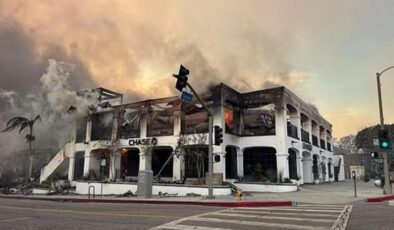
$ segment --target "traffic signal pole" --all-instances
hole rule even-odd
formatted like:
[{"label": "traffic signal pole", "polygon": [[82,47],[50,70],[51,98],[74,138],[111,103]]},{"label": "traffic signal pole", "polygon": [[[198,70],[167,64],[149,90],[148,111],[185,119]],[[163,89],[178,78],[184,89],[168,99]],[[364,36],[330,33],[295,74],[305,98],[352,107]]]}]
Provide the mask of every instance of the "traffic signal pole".
[{"label": "traffic signal pole", "polygon": [[189,70],[185,67],[182,64],[180,67],[179,74],[173,74],[173,77],[177,78],[176,89],[177,89],[181,92],[183,92],[183,90],[186,86],[189,87],[192,92],[197,99],[201,104],[208,114],[209,122],[209,135],[208,137],[209,141],[208,162],[208,175],[209,179],[208,188],[208,199],[214,199],[213,192],[213,115],[212,110],[208,108],[205,104],[200,98],[197,93],[193,88],[187,81],[188,81],[188,79],[187,75],[189,74]]},{"label": "traffic signal pole", "polygon": [[[383,130],[384,130],[384,124],[383,109],[381,91],[381,83],[380,78],[383,73],[388,70],[392,68],[394,68],[394,66],[393,66],[386,69],[379,73],[376,73],[377,80],[378,96],[379,103],[380,123],[380,129]],[[388,152],[384,150],[382,150],[383,157],[384,171],[384,178],[385,176],[384,186],[383,191],[384,189],[384,194],[392,194],[392,190],[390,182],[389,173],[388,163],[387,154]]]},{"label": "traffic signal pole", "polygon": [[209,145],[208,158],[208,181],[209,179],[208,188],[208,199],[214,199],[213,192],[213,115],[211,110],[205,105],[196,92],[191,85],[187,82],[187,85],[200,103],[207,112],[208,113],[209,125],[208,130],[209,128],[209,133],[208,137],[209,141],[208,140]]}]

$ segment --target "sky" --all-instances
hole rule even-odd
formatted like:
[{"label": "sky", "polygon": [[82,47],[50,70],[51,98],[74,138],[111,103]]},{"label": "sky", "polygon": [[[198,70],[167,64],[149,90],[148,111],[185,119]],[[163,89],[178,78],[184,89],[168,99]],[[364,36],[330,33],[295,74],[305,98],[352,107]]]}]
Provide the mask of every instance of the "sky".
[{"label": "sky", "polygon": [[[379,123],[375,73],[394,64],[393,1],[354,1],[316,1],[312,0],[282,1],[278,0],[266,1],[217,0],[203,1],[173,0],[169,1],[149,0],[144,1],[124,0],[69,0],[65,1],[51,0],[32,1],[0,0],[0,93],[28,94],[37,86],[48,65],[48,59],[55,59],[76,65],[70,75],[71,86],[77,90],[100,86],[125,93],[128,101],[176,95],[172,73],[177,72],[180,63],[185,65],[191,70],[190,81],[201,92],[211,84],[223,82],[243,92],[279,85],[285,85],[307,102],[316,105],[322,115],[333,124],[333,136],[338,138],[355,133],[362,128]],[[394,83],[394,70],[385,73],[382,79],[386,123],[394,123],[394,106],[391,106],[394,90],[389,90]]]}]

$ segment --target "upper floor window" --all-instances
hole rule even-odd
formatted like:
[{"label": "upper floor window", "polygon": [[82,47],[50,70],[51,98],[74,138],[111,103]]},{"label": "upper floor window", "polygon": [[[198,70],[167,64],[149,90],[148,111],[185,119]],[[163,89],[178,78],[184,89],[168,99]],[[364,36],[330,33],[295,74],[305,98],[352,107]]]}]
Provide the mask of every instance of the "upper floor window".
[{"label": "upper floor window", "polygon": [[252,108],[248,108],[244,110],[243,119],[243,126],[242,134],[245,136],[271,135],[275,135],[275,109],[274,104],[268,104],[268,105]]},{"label": "upper floor window", "polygon": [[156,105],[154,105],[149,113],[148,120],[148,127],[147,125],[148,132],[148,136],[166,136],[173,135],[174,133],[174,111],[172,107],[168,107]]},{"label": "upper floor window", "polygon": [[111,111],[112,112],[107,112],[97,113],[92,115],[92,126],[91,139],[92,141],[99,140],[110,140],[112,135],[113,119],[113,112]]},{"label": "upper floor window", "polygon": [[232,106],[230,107],[226,107],[224,112],[225,128],[225,132],[228,133],[238,135],[240,135],[240,110],[238,107]]},{"label": "upper floor window", "polygon": [[76,128],[76,143],[84,143],[86,140],[86,135],[87,121],[85,116],[84,118],[78,119],[76,123],[77,127]]},{"label": "upper floor window", "polygon": [[184,113],[182,117],[181,126],[181,130],[182,134],[188,134],[207,133],[208,131],[208,115],[205,109],[197,107],[194,105],[188,106],[190,105],[186,105],[183,109]]},{"label": "upper floor window", "polygon": [[120,123],[119,132],[120,138],[124,139],[131,138],[136,138],[140,136],[140,122],[141,114],[140,110],[136,109],[125,109],[125,111],[121,117],[120,118]]}]

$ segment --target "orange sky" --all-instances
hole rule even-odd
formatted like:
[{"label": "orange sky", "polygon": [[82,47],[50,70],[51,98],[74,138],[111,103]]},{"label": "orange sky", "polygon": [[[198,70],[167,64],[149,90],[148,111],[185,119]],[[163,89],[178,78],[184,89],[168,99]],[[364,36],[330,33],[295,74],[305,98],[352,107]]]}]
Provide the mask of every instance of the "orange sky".
[{"label": "orange sky", "polygon": [[[0,0],[0,27],[18,25],[34,44],[35,59],[49,58],[54,46],[60,49],[71,59],[78,60],[88,72],[94,84],[143,98],[174,95],[172,74],[178,70],[179,64],[184,63],[191,71],[190,81],[201,91],[212,82],[224,82],[242,91],[259,89],[274,84],[283,84],[309,103],[315,104],[323,115],[333,124],[334,136],[339,137],[355,132],[368,125],[376,124],[378,120],[374,79],[375,72],[388,66],[393,58],[392,33],[375,26],[394,18],[387,12],[383,12],[377,17],[373,17],[369,3],[356,4],[333,1],[329,3],[315,3],[308,1],[224,1],[161,1],[99,0],[69,1],[48,0],[38,1]],[[387,112],[388,121],[393,121],[391,114],[394,110],[388,107]],[[394,83],[388,76],[385,84]],[[394,96],[394,92],[386,92],[385,96]]]}]

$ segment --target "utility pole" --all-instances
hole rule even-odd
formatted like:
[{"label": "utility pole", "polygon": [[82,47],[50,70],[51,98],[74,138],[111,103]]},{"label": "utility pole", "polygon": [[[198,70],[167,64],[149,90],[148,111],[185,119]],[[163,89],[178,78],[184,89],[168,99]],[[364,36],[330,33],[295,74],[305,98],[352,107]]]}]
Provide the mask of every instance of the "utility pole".
[{"label": "utility pole", "polygon": [[[382,103],[381,88],[381,83],[380,78],[383,73],[388,70],[394,68],[394,66],[392,66],[388,68],[379,73],[380,72],[376,73],[377,80],[378,96],[379,103],[380,123],[380,129],[383,131],[385,129],[384,124],[383,107]],[[388,151],[384,150],[382,150],[383,157],[384,171],[384,179],[385,179],[384,183],[384,187],[383,189],[385,194],[392,194],[392,190],[390,182],[389,174],[388,161],[387,157]]]}]

